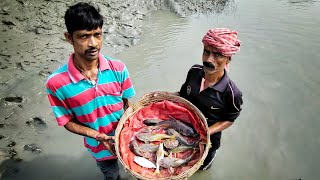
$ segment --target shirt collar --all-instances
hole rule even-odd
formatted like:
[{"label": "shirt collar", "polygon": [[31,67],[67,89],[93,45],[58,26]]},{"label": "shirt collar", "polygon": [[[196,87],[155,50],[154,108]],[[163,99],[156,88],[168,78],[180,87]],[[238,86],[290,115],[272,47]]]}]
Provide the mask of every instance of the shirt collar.
[{"label": "shirt collar", "polygon": [[[73,60],[74,54],[71,54],[68,61],[68,72],[69,76],[73,83],[76,83],[86,78],[81,74],[81,73],[75,66]],[[109,63],[107,61],[103,55],[99,53],[98,60],[99,58],[99,70],[102,71],[109,69],[110,69]]]},{"label": "shirt collar", "polygon": [[221,92],[224,92],[228,85],[230,79],[229,78],[227,74],[226,70],[224,70],[224,74],[223,76],[218,83],[215,84],[211,87],[214,89]]},{"label": "shirt collar", "polygon": [[[215,90],[220,92],[224,92],[226,88],[228,85],[228,83],[230,80],[227,74],[226,70],[224,70],[224,74],[220,80],[220,81],[215,84],[214,85],[209,88],[211,88]],[[204,77],[204,71],[202,68],[202,77]]]}]

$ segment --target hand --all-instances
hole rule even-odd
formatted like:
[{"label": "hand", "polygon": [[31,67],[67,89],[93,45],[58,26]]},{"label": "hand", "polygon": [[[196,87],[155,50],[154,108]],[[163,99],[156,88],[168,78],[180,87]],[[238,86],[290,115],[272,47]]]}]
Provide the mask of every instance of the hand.
[{"label": "hand", "polygon": [[152,93],[153,97],[156,97],[162,95],[168,95],[171,93],[164,91],[157,91]]},{"label": "hand", "polygon": [[114,136],[109,136],[103,133],[99,133],[96,137],[96,141],[97,140],[104,145],[109,152],[114,156],[115,156],[114,140]]},{"label": "hand", "polygon": [[174,95],[179,96],[179,92],[174,92],[160,91],[156,91],[154,92],[148,93],[143,96],[142,98],[144,98],[148,96],[155,97],[163,95]]}]

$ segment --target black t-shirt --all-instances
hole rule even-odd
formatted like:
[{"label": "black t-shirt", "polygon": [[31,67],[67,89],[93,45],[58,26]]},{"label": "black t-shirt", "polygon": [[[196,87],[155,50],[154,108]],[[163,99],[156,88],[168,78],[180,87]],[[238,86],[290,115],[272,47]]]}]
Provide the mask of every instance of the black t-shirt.
[{"label": "black t-shirt", "polygon": [[187,76],[186,81],[182,86],[180,90],[180,96],[188,100],[196,106],[204,115],[207,118],[208,126],[210,126],[219,121],[229,121],[233,122],[240,114],[242,102],[242,93],[237,87],[229,78],[226,71],[225,71],[224,75],[220,81],[214,85],[200,92],[200,88],[204,74],[203,65],[193,65],[189,71]]}]

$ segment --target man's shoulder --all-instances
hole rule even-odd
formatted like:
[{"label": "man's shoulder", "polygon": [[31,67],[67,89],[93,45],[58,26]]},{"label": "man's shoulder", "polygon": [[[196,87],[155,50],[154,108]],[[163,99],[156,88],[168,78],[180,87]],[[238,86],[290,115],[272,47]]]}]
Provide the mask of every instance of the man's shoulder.
[{"label": "man's shoulder", "polygon": [[195,65],[191,66],[190,70],[189,68],[189,73],[195,73],[203,70],[203,66],[198,64],[193,64]]},{"label": "man's shoulder", "polygon": [[105,55],[102,56],[104,56],[104,60],[108,62],[106,63],[108,63],[112,70],[117,71],[124,71],[122,70],[126,67],[124,62],[118,59]]},{"label": "man's shoulder", "polygon": [[196,69],[200,70],[198,69],[202,70],[203,69],[203,65],[202,65],[197,64],[193,65],[190,69],[198,70]]},{"label": "man's shoulder", "polygon": [[242,92],[241,91],[235,83],[230,79],[229,80],[227,88],[227,91],[233,94],[233,96],[237,97],[242,96]]},{"label": "man's shoulder", "polygon": [[48,84],[52,84],[61,80],[61,78],[69,78],[68,73],[67,64],[64,64],[64,65],[60,67],[52,73],[49,76],[46,83],[48,86]]}]

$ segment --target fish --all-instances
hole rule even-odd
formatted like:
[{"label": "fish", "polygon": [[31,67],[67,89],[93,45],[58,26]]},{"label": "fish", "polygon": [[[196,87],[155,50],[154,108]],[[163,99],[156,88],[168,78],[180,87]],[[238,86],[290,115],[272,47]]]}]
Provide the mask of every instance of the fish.
[{"label": "fish", "polygon": [[173,168],[181,166],[189,162],[192,158],[196,151],[195,150],[192,154],[185,159],[176,158],[172,157],[166,157],[162,158],[160,162],[160,166],[166,168]]},{"label": "fish", "polygon": [[133,160],[134,162],[143,167],[148,168],[155,168],[153,169],[157,168],[155,164],[152,162],[143,157],[137,156],[135,156]]},{"label": "fish", "polygon": [[156,169],[154,173],[155,174],[160,174],[160,163],[161,159],[163,159],[166,153],[164,150],[163,143],[160,143],[159,147],[156,153]]},{"label": "fish", "polygon": [[149,143],[145,144],[143,144],[139,145],[136,139],[134,137],[130,142],[129,147],[130,149],[135,155],[145,157],[144,152],[149,152],[153,153],[156,152],[159,146],[159,145]]},{"label": "fish", "polygon": [[159,146],[160,145],[149,143],[145,143],[147,144],[141,144],[139,147],[140,151],[145,152],[156,152],[158,150]]},{"label": "fish", "polygon": [[200,140],[200,138],[195,138],[197,139],[193,138],[191,139],[183,136],[180,134],[174,129],[167,129],[167,133],[170,135],[175,136],[178,141],[182,144],[189,146],[195,146]]},{"label": "fish", "polygon": [[155,125],[160,126],[166,126],[174,129],[178,132],[185,136],[189,136],[194,137],[198,136],[198,135],[194,129],[193,128],[178,120],[173,119],[169,119],[169,120],[159,122],[159,123]]},{"label": "fish", "polygon": [[146,143],[148,142],[159,141],[165,139],[172,139],[176,137],[173,135],[169,136],[171,135],[164,134],[150,133],[140,133],[136,135],[137,139]]},{"label": "fish", "polygon": [[185,136],[189,136],[194,137],[198,136],[198,135],[194,129],[186,124],[179,120],[174,119],[164,120],[150,119],[148,119],[143,121],[144,124],[149,125],[161,127],[172,128],[179,132],[180,133]]},{"label": "fish", "polygon": [[150,126],[151,125],[155,125],[164,120],[156,119],[146,119],[142,121],[144,122],[143,123],[146,125]]},{"label": "fish", "polygon": [[164,145],[164,147],[168,148],[166,149],[171,149],[175,148],[179,145],[179,141],[175,139],[167,139],[163,141]]},{"label": "fish", "polygon": [[144,127],[143,127],[136,132],[136,134],[141,133],[151,133],[153,131],[157,131],[163,128],[159,127],[160,126],[146,126]]},{"label": "fish", "polygon": [[138,143],[135,138],[131,140],[129,146],[130,149],[135,155],[139,156],[143,156],[140,150]]},{"label": "fish", "polygon": [[192,146],[180,145],[181,146],[177,146],[177,147],[170,150],[169,149],[169,153],[176,153],[183,152],[194,148],[196,147]]}]

